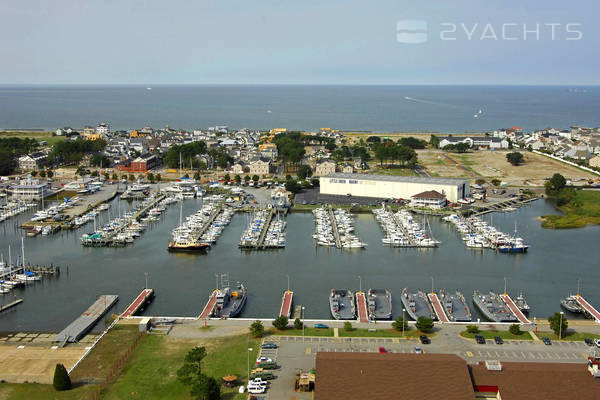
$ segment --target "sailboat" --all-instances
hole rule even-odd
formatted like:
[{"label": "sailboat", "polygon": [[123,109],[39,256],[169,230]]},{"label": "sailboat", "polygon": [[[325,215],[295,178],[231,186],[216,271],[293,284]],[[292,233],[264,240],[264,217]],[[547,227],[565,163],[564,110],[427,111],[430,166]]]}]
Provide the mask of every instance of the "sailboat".
[{"label": "sailboat", "polygon": [[21,262],[23,271],[24,272],[19,274],[15,274],[15,278],[19,281],[24,282],[38,281],[41,279],[39,276],[32,272],[25,269],[24,243],[23,237],[22,236],[21,245],[21,252],[22,250]]},{"label": "sailboat", "polygon": [[498,246],[498,251],[502,253],[525,253],[529,247],[529,245],[525,244],[522,238],[518,237],[517,230],[517,224],[515,220],[515,227],[514,236],[508,240],[506,244]]}]

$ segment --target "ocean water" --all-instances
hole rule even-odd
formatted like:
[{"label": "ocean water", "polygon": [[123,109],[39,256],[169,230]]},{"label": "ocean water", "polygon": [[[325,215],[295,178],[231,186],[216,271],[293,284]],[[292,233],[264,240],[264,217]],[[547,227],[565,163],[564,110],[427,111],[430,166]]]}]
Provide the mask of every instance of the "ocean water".
[{"label": "ocean water", "polygon": [[233,86],[206,86],[155,86],[148,90],[142,86],[0,86],[0,129],[54,129],[65,126],[77,128],[102,122],[109,123],[112,129],[131,129],[145,126],[162,127],[166,125],[179,129],[203,128],[216,125],[225,125],[235,128],[267,129],[277,127],[292,129],[313,130],[326,127],[348,130],[419,132],[482,132],[516,125],[527,130],[548,127],[567,128],[573,125],[600,126],[600,87],[528,86],[305,86],[301,85]]}]

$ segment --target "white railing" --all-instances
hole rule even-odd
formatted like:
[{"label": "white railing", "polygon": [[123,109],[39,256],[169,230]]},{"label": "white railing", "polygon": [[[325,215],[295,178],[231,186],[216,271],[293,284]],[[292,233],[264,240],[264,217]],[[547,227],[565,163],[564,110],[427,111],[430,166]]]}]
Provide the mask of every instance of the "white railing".
[{"label": "white railing", "polygon": [[596,175],[600,175],[600,172],[597,171],[587,167],[579,165],[579,164],[566,160],[556,156],[541,152],[536,150],[532,150],[532,152],[541,155],[551,158],[558,161],[575,167],[586,171],[592,173]]}]

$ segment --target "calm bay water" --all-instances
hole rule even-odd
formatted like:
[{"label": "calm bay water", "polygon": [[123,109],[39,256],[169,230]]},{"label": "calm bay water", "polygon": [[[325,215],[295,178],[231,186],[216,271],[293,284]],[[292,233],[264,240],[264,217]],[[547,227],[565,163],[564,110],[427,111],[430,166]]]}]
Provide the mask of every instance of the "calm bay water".
[{"label": "calm bay water", "polygon": [[[316,248],[312,236],[314,225],[311,213],[293,213],[288,216],[287,248],[276,251],[247,253],[237,250],[237,244],[248,219],[245,214],[237,214],[208,255],[174,255],[165,251],[170,230],[178,224],[179,210],[174,205],[164,213],[161,221],[150,228],[130,246],[125,248],[84,248],[79,241],[81,234],[92,230],[91,224],[72,232],[65,232],[49,237],[25,238],[26,259],[33,263],[53,263],[62,267],[61,277],[49,277],[16,293],[24,302],[13,310],[0,315],[0,331],[59,331],[79,315],[101,294],[118,294],[120,298],[115,310],[121,312],[144,286],[144,272],[149,272],[149,286],[156,289],[156,298],[146,311],[146,315],[197,316],[215,285],[215,273],[229,272],[232,284],[238,280],[246,284],[251,294],[241,317],[274,317],[279,309],[281,295],[287,284],[286,273],[290,276],[295,303],[306,306],[306,318],[329,318],[327,295],[332,288],[358,289],[360,274],[364,288],[383,287],[392,290],[395,316],[401,312],[400,292],[404,288],[429,290],[433,275],[436,288],[460,289],[469,300],[474,289],[502,291],[507,276],[509,292],[515,295],[523,289],[532,308],[531,316],[544,317],[559,309],[559,298],[576,291],[578,278],[582,279],[583,293],[591,303],[600,306],[600,294],[596,289],[600,283],[600,271],[597,267],[600,251],[597,245],[600,227],[558,231],[542,229],[534,217],[555,212],[551,205],[541,200],[512,213],[493,215],[493,224],[505,231],[513,231],[515,219],[520,233],[533,246],[526,255],[509,255],[466,249],[454,227],[436,218],[430,219],[433,234],[443,243],[436,249],[395,249],[381,246],[382,231],[371,214],[358,214],[356,228],[360,238],[369,243],[368,249],[349,252],[335,249]],[[0,250],[6,257],[8,245],[12,245],[13,257],[20,245],[21,232],[16,226],[28,217],[23,215],[0,226]],[[190,214],[202,205],[199,199],[184,202],[184,215]],[[14,297],[11,293],[0,301],[7,302]],[[110,211],[115,213],[117,199]],[[121,201],[123,211],[128,204]]]},{"label": "calm bay water", "polygon": [[[447,132],[486,131],[517,125],[527,130],[548,127],[567,128],[572,125],[600,126],[600,87],[571,88],[559,86],[318,86],[287,85],[249,86],[155,86],[151,91],[141,86],[0,86],[0,129],[33,128],[52,130],[65,126],[80,127],[106,121],[114,129],[131,129],[145,126],[162,127],[166,125],[181,129],[205,128],[216,125],[227,125],[233,128],[269,129],[275,127],[312,130],[329,127],[345,130]],[[483,113],[477,118],[473,117],[481,109]]]}]

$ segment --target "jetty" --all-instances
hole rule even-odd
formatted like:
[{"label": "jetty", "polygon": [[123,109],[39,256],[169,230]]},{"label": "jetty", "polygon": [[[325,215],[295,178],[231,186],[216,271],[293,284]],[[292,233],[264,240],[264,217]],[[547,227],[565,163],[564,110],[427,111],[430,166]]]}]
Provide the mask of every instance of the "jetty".
[{"label": "jetty", "polygon": [[366,297],[363,291],[358,291],[356,294],[356,304],[358,312],[358,322],[365,323],[369,322],[368,310],[367,306]]},{"label": "jetty", "polygon": [[294,292],[289,290],[286,290],[283,295],[279,315],[285,317],[289,319],[291,315],[292,306],[293,300],[293,296]]},{"label": "jetty", "polygon": [[122,318],[133,316],[142,308],[153,299],[154,295],[154,289],[145,288],[141,292],[121,315]]},{"label": "jetty", "polygon": [[520,323],[525,324],[529,324],[531,323],[521,310],[518,308],[510,296],[506,293],[500,295],[501,298],[515,316],[519,321]]},{"label": "jetty", "polygon": [[489,203],[482,207],[478,207],[476,212],[473,212],[473,209],[466,210],[463,214],[473,216],[478,216],[493,212],[499,212],[512,211],[539,199],[538,197],[526,198],[521,198],[515,197],[493,203]]},{"label": "jetty", "polygon": [[447,323],[450,322],[449,318],[448,318],[440,301],[436,293],[432,292],[427,294],[428,298],[432,305],[435,313],[439,321],[443,323]]},{"label": "jetty", "polygon": [[600,322],[600,312],[599,312],[586,300],[579,294],[573,297],[575,298],[577,302],[581,305],[586,316],[593,319],[597,322]]},{"label": "jetty", "polygon": [[23,302],[23,299],[18,299],[14,301],[4,305],[0,306],[0,313],[5,311],[6,310],[10,309]]},{"label": "jetty", "polygon": [[88,332],[93,326],[118,300],[119,295],[102,295],[79,317],[64,329],[55,337],[54,341],[59,343],[63,346],[67,343],[76,342]]},{"label": "jetty", "polygon": [[210,318],[214,310],[216,303],[217,294],[217,290],[214,290],[210,296],[208,300],[198,318],[201,319],[206,319]]}]

